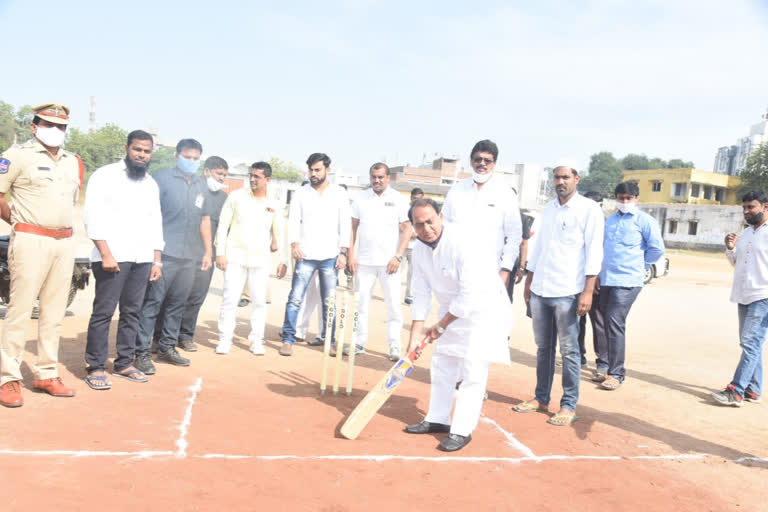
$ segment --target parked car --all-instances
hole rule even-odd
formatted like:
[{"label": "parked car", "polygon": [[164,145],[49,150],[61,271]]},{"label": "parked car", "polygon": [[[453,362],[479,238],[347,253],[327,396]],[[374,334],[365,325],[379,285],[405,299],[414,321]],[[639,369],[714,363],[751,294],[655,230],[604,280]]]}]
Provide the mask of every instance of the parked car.
[{"label": "parked car", "polygon": [[657,277],[666,276],[669,272],[670,267],[669,260],[666,256],[664,256],[655,263],[653,263],[645,270],[644,281],[643,280],[644,285],[650,283],[652,279]]}]

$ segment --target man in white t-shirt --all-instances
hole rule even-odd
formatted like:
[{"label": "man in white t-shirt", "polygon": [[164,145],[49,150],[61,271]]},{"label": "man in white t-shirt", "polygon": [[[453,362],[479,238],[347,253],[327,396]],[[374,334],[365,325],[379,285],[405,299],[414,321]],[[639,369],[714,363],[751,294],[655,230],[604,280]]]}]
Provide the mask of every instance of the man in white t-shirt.
[{"label": "man in white t-shirt", "polygon": [[396,361],[400,359],[401,345],[402,312],[399,303],[401,278],[399,270],[412,231],[408,216],[409,203],[405,197],[388,186],[390,171],[385,163],[374,163],[369,172],[371,188],[361,192],[352,204],[352,240],[350,245],[349,270],[357,276],[356,287],[358,294],[358,324],[355,338],[356,354],[363,353],[368,333],[368,313],[372,292],[377,279],[381,286],[387,308],[387,337],[390,359]]}]

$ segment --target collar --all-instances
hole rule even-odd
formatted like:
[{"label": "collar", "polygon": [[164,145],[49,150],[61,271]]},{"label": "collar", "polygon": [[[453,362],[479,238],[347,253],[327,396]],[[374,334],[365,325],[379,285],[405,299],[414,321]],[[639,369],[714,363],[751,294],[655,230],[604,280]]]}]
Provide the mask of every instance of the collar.
[{"label": "collar", "polygon": [[442,237],[445,231],[445,227],[443,224],[443,229],[441,233],[437,239],[433,242],[426,242],[422,240],[419,238],[418,240],[429,247],[433,250],[435,249],[441,240]]},{"label": "collar", "polygon": [[[45,153],[53,158],[53,155],[33,136],[32,140],[33,146],[36,152],[40,152]],[[60,147],[57,155],[59,159],[63,158],[68,156],[68,152],[61,147]]]}]

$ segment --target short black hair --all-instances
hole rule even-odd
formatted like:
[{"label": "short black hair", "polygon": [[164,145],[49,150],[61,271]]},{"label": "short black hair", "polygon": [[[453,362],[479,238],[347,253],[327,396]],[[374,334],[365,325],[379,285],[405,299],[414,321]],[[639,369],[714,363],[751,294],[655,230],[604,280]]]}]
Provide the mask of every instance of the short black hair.
[{"label": "short black hair", "polygon": [[259,161],[251,164],[250,169],[261,169],[263,172],[265,178],[271,178],[272,173],[272,169],[269,163],[263,161]]},{"label": "short black hair", "polygon": [[585,197],[599,203],[603,201],[603,195],[598,191],[591,190],[584,193],[584,197]]},{"label": "short black hair", "polygon": [[634,197],[639,197],[639,188],[636,182],[632,181],[625,182],[621,182],[615,187],[614,194],[616,196],[619,194],[628,194]]},{"label": "short black hair", "polygon": [[329,168],[331,163],[331,158],[327,155],[323,153],[312,153],[308,158],[306,162],[307,166],[310,167],[318,162],[322,162],[326,168]]},{"label": "short black hair", "polygon": [[390,168],[385,163],[381,162],[377,162],[370,167],[369,172],[369,173],[374,170],[383,169],[381,168],[385,169],[386,175],[389,176],[390,174]]},{"label": "short black hair", "polygon": [[134,130],[128,134],[126,146],[130,146],[133,140],[147,140],[154,145],[154,141],[152,135],[145,131],[141,130]]},{"label": "short black hair", "polygon": [[416,187],[412,189],[410,195],[412,199],[415,195],[424,195],[424,193],[422,189],[418,187]]},{"label": "short black hair", "polygon": [[410,208],[408,212],[408,218],[411,223],[413,223],[413,211],[416,207],[420,207],[431,206],[439,216],[441,209],[441,205],[434,200],[430,198],[421,198],[416,200],[412,203]]},{"label": "short black hair", "polygon": [[498,159],[498,146],[490,140],[486,139],[480,141],[475,144],[470,154],[470,161],[476,153],[481,152],[485,152],[493,154],[494,162]]},{"label": "short black hair", "polygon": [[176,154],[180,154],[183,149],[197,149],[202,155],[203,151],[202,145],[198,141],[194,139],[189,138],[187,139],[182,139],[177,143],[176,148]]},{"label": "short black hair", "polygon": [[761,190],[751,190],[747,192],[742,196],[742,202],[754,201],[758,201],[763,204],[768,203],[768,195],[765,191]]},{"label": "short black hair", "polygon": [[228,170],[228,165],[226,161],[222,158],[217,156],[212,156],[207,158],[205,162],[203,167],[210,170],[217,169],[224,169]]}]

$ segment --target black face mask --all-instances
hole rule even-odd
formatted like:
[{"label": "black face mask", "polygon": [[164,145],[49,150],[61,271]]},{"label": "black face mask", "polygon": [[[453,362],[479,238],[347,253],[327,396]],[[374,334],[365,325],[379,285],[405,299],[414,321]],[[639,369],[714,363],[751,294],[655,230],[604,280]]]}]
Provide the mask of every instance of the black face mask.
[{"label": "black face mask", "polygon": [[756,214],[749,217],[745,217],[745,221],[750,225],[754,226],[758,225],[762,222],[764,215],[763,211],[758,214]]},{"label": "black face mask", "polygon": [[148,169],[149,165],[148,163],[142,163],[134,162],[127,157],[124,159],[128,172],[128,177],[133,180],[140,180],[145,176]]}]

